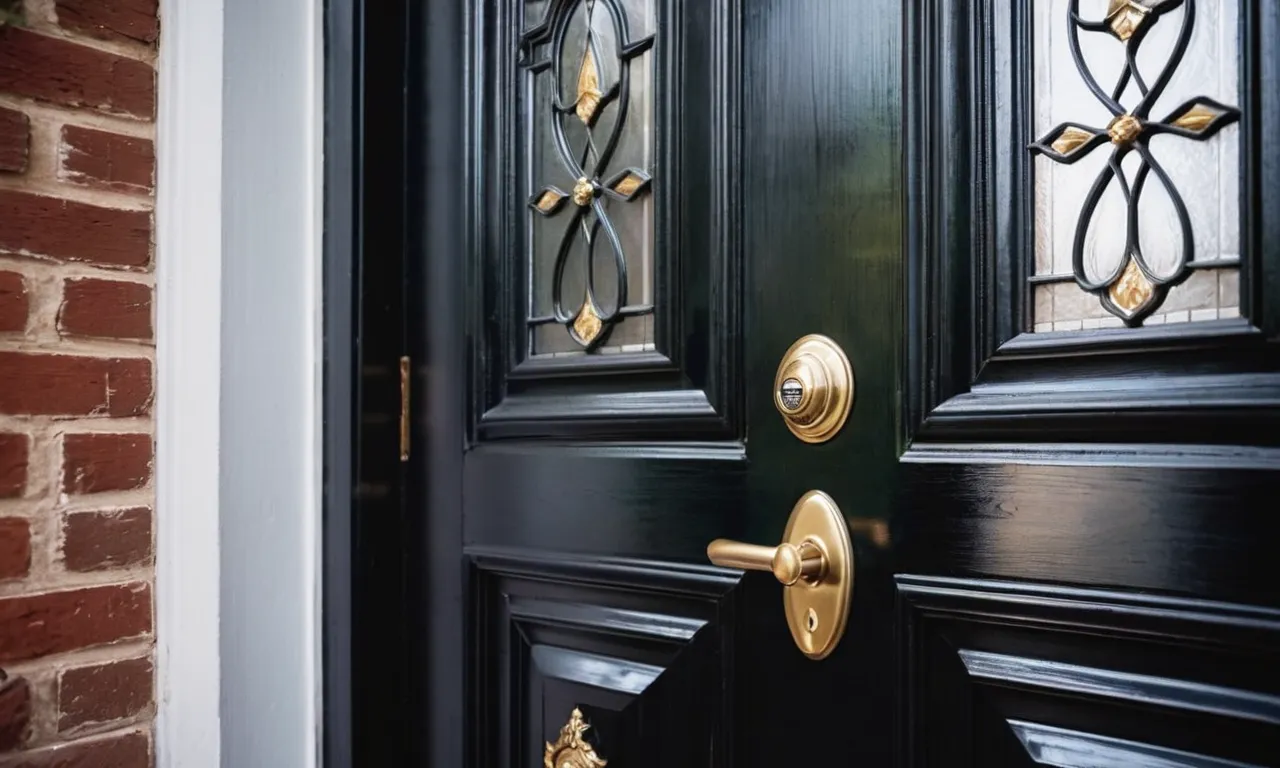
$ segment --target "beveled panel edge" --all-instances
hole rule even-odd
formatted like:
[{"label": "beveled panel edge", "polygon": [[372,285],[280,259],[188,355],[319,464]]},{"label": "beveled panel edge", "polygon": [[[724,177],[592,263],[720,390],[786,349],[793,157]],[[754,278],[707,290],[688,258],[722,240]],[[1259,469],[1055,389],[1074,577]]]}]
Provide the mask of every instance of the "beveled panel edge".
[{"label": "beveled panel edge", "polygon": [[1034,466],[1091,466],[1195,469],[1220,467],[1235,470],[1280,470],[1280,448],[1215,445],[1106,443],[1080,443],[999,442],[979,443],[947,442],[919,442],[911,446],[899,459],[905,464],[1012,464]]},{"label": "beveled panel edge", "polygon": [[1083,628],[1112,635],[1219,642],[1226,633],[1233,647],[1273,648],[1280,644],[1280,609],[1210,600],[1114,590],[983,579],[975,579],[901,573],[894,576],[896,592],[914,609],[929,615],[945,615],[1005,624],[1051,628]]},{"label": "beveled panel edge", "polygon": [[557,378],[580,378],[598,375],[669,373],[678,372],[679,368],[675,361],[663,353],[654,351],[598,355],[584,354],[564,357],[534,356],[523,360],[509,371],[507,375],[509,380],[535,380]]},{"label": "beveled panel edge", "polygon": [[1140,742],[1089,733],[1019,720],[1012,719],[1005,721],[1036,764],[1049,764],[1066,768],[1096,768],[1099,764],[1132,766],[1132,768],[1168,768],[1175,765],[1187,768],[1256,768],[1250,764],[1182,751]]},{"label": "beveled panel edge", "polygon": [[616,608],[594,604],[526,597],[509,597],[508,604],[511,616],[517,621],[551,626],[591,630],[607,634],[645,638],[664,642],[687,643],[709,622],[703,619]]},{"label": "beveled panel edge", "polygon": [[591,653],[568,648],[539,644],[530,644],[528,651],[531,659],[539,672],[548,677],[637,697],[642,695],[663,672],[665,668],[624,658]]},{"label": "beveled panel edge", "polygon": [[619,439],[670,438],[679,442],[731,439],[735,433],[733,425],[711,402],[706,392],[695,389],[665,389],[649,391],[615,392],[522,393],[510,394],[482,415],[477,426],[478,437],[484,440],[527,438]]},{"label": "beveled panel edge", "polygon": [[1117,701],[1142,706],[1148,706],[1251,720],[1270,725],[1280,724],[1280,697],[1223,686],[1188,681],[1183,679],[1135,673],[1008,654],[960,648],[957,653],[971,677],[999,684]]},{"label": "beveled panel edge", "polygon": [[510,548],[468,546],[463,551],[477,569],[498,575],[533,580],[601,587],[622,587],[652,592],[703,598],[718,599],[736,586],[743,575],[738,571],[706,565],[639,559],[525,550]]}]

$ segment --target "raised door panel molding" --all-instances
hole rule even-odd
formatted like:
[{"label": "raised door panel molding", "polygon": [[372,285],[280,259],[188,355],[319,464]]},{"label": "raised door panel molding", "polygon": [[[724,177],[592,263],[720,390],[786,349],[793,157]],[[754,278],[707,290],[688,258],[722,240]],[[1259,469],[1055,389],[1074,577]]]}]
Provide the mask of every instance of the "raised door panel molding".
[{"label": "raised door panel molding", "polygon": [[665,0],[528,0],[475,9],[475,71],[494,73],[474,82],[475,126],[472,262],[473,434],[477,440],[568,437],[599,441],[741,439],[740,329],[741,263],[738,217],[739,10],[736,0],[721,0],[706,7]]},{"label": "raised door panel molding", "polygon": [[[1231,604],[1109,591],[927,576],[898,575],[898,627],[906,640],[901,665],[909,765],[1010,764],[1073,766],[1264,766],[1280,749],[1280,680],[1275,673],[1280,656],[1280,611]],[[955,718],[954,701],[973,703],[964,717]]]},{"label": "raised door panel molding", "polygon": [[1175,463],[1213,465],[1243,445],[1258,465],[1280,466],[1280,252],[1280,168],[1270,161],[1280,113],[1265,74],[1280,69],[1280,23],[1261,0],[1035,0],[928,1],[907,6],[911,49],[923,52],[908,65],[908,313],[908,461],[991,459],[1015,462]]},{"label": "raised door panel molding", "polygon": [[[510,550],[470,549],[477,603],[475,637],[483,638],[477,652],[479,693],[472,700],[486,703],[477,714],[478,732],[489,735],[476,746],[475,765],[520,767],[554,759],[557,768],[566,760],[578,759],[574,766],[640,767],[668,763],[715,766],[728,765],[728,727],[732,697],[722,684],[729,676],[735,576],[721,569],[610,558],[594,558]],[[668,749],[675,743],[697,752],[673,758]]]}]

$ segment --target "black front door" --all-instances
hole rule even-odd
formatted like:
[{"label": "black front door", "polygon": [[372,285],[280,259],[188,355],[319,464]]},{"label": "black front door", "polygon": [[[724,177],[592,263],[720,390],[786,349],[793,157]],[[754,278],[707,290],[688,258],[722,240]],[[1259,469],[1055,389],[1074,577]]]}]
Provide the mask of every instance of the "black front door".
[{"label": "black front door", "polygon": [[[407,171],[410,275],[405,293],[413,355],[413,450],[406,468],[415,488],[404,523],[410,689],[403,721],[417,747],[411,764],[489,767],[876,765],[1233,766],[1280,762],[1280,559],[1273,555],[1280,444],[1280,167],[1274,160],[1280,117],[1280,19],[1265,0],[710,0],[472,0],[432,4],[410,12]],[[815,549],[758,550],[784,543],[793,506],[816,490],[843,527]],[[776,375],[789,348],[816,333],[847,355],[853,387],[839,389],[839,355]],[[851,588],[846,616],[839,595],[804,604],[832,581]],[[707,549],[717,539],[721,561],[775,573],[712,566]],[[852,560],[833,564],[847,534]],[[803,412],[794,431],[782,411]]]}]

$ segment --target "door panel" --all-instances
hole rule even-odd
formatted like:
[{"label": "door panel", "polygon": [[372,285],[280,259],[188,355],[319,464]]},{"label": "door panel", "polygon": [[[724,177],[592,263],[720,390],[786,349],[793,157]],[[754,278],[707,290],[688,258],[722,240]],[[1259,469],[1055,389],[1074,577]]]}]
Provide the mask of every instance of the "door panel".
[{"label": "door panel", "polygon": [[[906,765],[1213,766],[1273,764],[1280,751],[1280,559],[1271,556],[1269,511],[1280,488],[1280,324],[1280,170],[1266,142],[1277,133],[1280,20],[1262,1],[720,0],[473,0],[457,19],[441,7],[426,13],[434,46],[452,46],[462,63],[422,49],[418,114],[430,137],[453,135],[457,143],[408,150],[429,156],[411,275],[422,288],[419,441],[423,507],[410,521],[424,594],[406,610],[423,622],[427,747],[440,764],[538,767],[563,737],[612,766]],[[708,566],[705,547],[717,537],[775,546],[797,499],[812,489],[831,495],[850,528],[856,573],[847,633],[832,655],[815,663],[795,648],[774,577]],[[806,444],[789,433],[774,405],[774,371],[788,346],[810,332],[829,335],[851,359],[856,402],[844,429],[828,443]],[[1128,45],[1139,70],[1113,95]]]},{"label": "door panel", "polygon": [[[597,759],[622,768],[670,761],[704,765],[731,765],[737,575],[705,563],[705,543],[718,536],[739,534],[747,468],[743,411],[738,135],[737,17],[730,8],[656,0],[539,0],[472,5],[476,150],[465,173],[474,194],[468,301],[470,393],[462,480],[463,552],[471,590],[466,625],[472,645],[469,713],[473,765],[590,765]],[[582,727],[595,757],[571,751]]]},{"label": "door panel", "polygon": [[[1260,126],[1275,124],[1256,73],[1273,70],[1276,56],[1261,3],[948,2],[943,0],[908,12],[909,46],[924,52],[908,69],[909,275],[908,439],[898,483],[895,571],[902,757],[908,765],[1268,765],[1280,751],[1275,667],[1276,565],[1265,544],[1263,501],[1276,493],[1277,348],[1273,342],[1276,251],[1266,246],[1276,225],[1258,205],[1276,195],[1275,177],[1261,172]],[[1093,196],[1108,180],[1108,161],[1128,175],[1132,205],[1100,235]],[[1138,183],[1200,162],[1189,184],[1171,172],[1164,204]],[[1126,47],[1146,78],[1122,90]],[[1116,127],[1130,111],[1143,120],[1139,138],[1117,135]],[[1202,122],[1184,120],[1188,108],[1214,104]],[[1075,140],[1060,123],[1081,109]],[[1160,233],[1150,227],[1181,200]],[[1072,60],[1072,37],[1081,38],[1079,63]],[[1224,242],[1240,231],[1238,256]]]},{"label": "door panel", "polygon": [[625,439],[680,444],[703,439],[740,444],[741,272],[737,223],[737,138],[732,129],[740,83],[733,75],[735,23],[724,9],[692,9],[668,0],[543,0],[497,4],[476,12],[476,72],[490,73],[477,83],[475,135],[480,147],[467,178],[474,183],[476,225],[472,263],[471,325],[474,335],[474,436],[477,441],[558,438],[615,442]]},{"label": "door panel", "polygon": [[[897,581],[904,692],[908,739],[904,745],[909,764],[954,765],[961,756],[977,765],[988,764],[1011,745],[1008,736],[1014,735],[1026,754],[1012,764],[1042,763],[1057,765],[1207,765],[1270,764],[1274,759],[1280,700],[1256,692],[1275,688],[1276,611],[1208,601],[1002,581],[899,575]],[[972,702],[972,712],[957,722],[957,703]]]},{"label": "door panel", "polygon": [[[674,744],[680,744],[691,764],[711,765],[724,744],[717,732],[730,720],[728,692],[720,682],[731,678],[729,649],[733,648],[732,577],[705,566],[679,566],[613,558],[531,555],[526,551],[471,549],[483,649],[478,672],[492,698],[480,718],[482,732],[499,736],[478,744],[480,765],[534,764],[534,757],[544,759],[559,743],[555,729],[563,729],[575,710],[589,712],[593,749],[612,765],[648,765],[661,762]],[[512,745],[514,754],[508,757],[500,745]]]}]

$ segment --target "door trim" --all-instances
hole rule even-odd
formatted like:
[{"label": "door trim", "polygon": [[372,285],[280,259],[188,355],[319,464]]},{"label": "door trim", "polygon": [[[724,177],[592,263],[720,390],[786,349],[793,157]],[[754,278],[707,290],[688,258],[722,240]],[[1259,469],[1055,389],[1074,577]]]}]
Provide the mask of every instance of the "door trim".
[{"label": "door trim", "polygon": [[157,563],[155,615],[158,677],[156,739],[158,765],[200,768],[226,763],[304,767],[319,763],[320,542],[319,325],[321,7],[309,0],[260,7],[248,0],[195,4],[162,0],[157,145],[157,362],[156,445]]},{"label": "door trim", "polygon": [[[156,587],[155,600],[157,700],[155,747],[157,765],[214,768],[220,764],[220,655],[219,455],[221,359],[222,108],[223,10],[220,4],[162,0],[160,12],[164,24],[158,67],[156,225],[156,512]],[[180,98],[198,92],[203,98]]]},{"label": "door trim", "polygon": [[[421,726],[414,713],[422,712],[420,663],[413,652],[429,639],[417,620],[420,590],[406,581],[412,553],[420,551],[420,532],[411,526],[407,464],[400,461],[400,359],[407,354],[416,365],[420,358],[406,346],[403,297],[416,289],[408,287],[405,209],[409,162],[405,133],[409,4],[406,0],[372,3],[361,0],[328,0],[324,10],[325,62],[323,357],[323,605],[323,757],[327,766],[422,764],[415,742]],[[410,445],[413,456],[425,449],[422,431],[415,428]],[[421,400],[422,383],[412,382],[413,399]],[[359,680],[378,680],[376,685],[357,685]]]},{"label": "door trim", "polygon": [[464,299],[468,277],[461,254],[474,253],[472,185],[466,180],[476,127],[465,86],[472,57],[470,46],[479,45],[472,19],[458,0],[410,3],[408,51],[407,156],[408,177],[406,282],[422,299],[407,305],[408,346],[414,362],[412,381],[414,395],[411,440],[417,448],[407,485],[407,538],[417,558],[405,569],[413,607],[411,633],[413,678],[411,700],[423,715],[414,721],[409,753],[424,765],[466,765],[471,717],[466,693],[472,659],[467,645],[468,573],[463,557],[462,464],[469,397],[461,371],[468,371]]},{"label": "door trim", "polygon": [[354,348],[357,338],[354,324],[356,279],[363,252],[356,244],[359,230],[359,181],[356,169],[361,108],[358,98],[361,39],[359,0],[328,0],[324,13],[324,191],[322,265],[323,350],[322,395],[323,494],[322,501],[322,726],[321,753],[324,766],[343,768],[353,765],[353,710],[355,706],[351,677],[353,624],[352,601],[355,576],[351,540],[356,506],[354,502],[355,483],[353,469],[359,453],[352,442],[356,430],[353,398],[357,383]]}]

